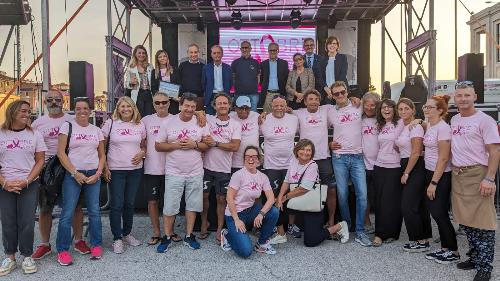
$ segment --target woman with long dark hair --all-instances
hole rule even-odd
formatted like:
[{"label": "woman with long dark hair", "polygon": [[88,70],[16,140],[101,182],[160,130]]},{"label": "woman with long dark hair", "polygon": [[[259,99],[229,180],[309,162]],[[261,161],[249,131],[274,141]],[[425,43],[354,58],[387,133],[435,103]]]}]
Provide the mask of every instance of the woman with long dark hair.
[{"label": "woman with long dark hair", "polygon": [[[289,106],[293,109],[297,109],[305,107],[303,102],[305,93],[310,91],[314,89],[315,84],[315,80],[313,70],[305,67],[305,60],[303,55],[299,53],[295,53],[293,57],[294,63],[294,68],[289,73],[286,85],[287,99],[289,102]],[[270,108],[265,112],[271,112],[271,108]]]},{"label": "woman with long dark hair", "polygon": [[402,224],[401,197],[402,192],[401,187],[400,155],[395,146],[395,141],[399,135],[398,120],[399,118],[396,113],[396,103],[389,99],[384,99],[377,107],[376,113],[379,145],[379,149],[374,167],[375,205],[375,236],[372,245],[376,247],[381,246],[382,242],[390,242],[399,239]]},{"label": "woman with long dark hair", "polygon": [[0,128],[0,207],[3,247],[7,257],[2,262],[0,266],[0,277],[9,274],[16,266],[15,254],[19,250],[23,257],[22,268],[25,274],[37,272],[37,266],[31,256],[33,252],[35,216],[39,184],[38,176],[44,164],[44,155],[47,149],[42,136],[39,132],[31,130],[30,124],[30,104],[22,100],[17,100],[8,105],[5,114],[5,121]]}]

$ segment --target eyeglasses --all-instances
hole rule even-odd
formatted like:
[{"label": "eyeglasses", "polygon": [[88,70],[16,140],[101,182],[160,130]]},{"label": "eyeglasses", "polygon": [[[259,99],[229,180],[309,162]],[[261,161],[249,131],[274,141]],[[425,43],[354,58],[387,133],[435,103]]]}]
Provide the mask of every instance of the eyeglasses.
[{"label": "eyeglasses", "polygon": [[332,95],[336,97],[339,97],[340,95],[344,95],[346,94],[346,90],[344,90],[337,92],[333,92]]},{"label": "eyeglasses", "polygon": [[154,104],[157,105],[165,105],[169,104],[170,101],[155,101]]},{"label": "eyeglasses", "polygon": [[54,102],[58,103],[62,102],[62,99],[60,98],[47,98],[46,101],[47,103],[51,103]]},{"label": "eyeglasses", "polygon": [[272,49],[268,50],[268,52],[276,52],[279,50],[275,49]]},{"label": "eyeglasses", "polygon": [[422,106],[423,111],[424,110],[428,110],[433,109],[438,107],[435,106],[426,105]]},{"label": "eyeglasses", "polygon": [[245,160],[258,160],[258,155],[246,155],[244,156]]},{"label": "eyeglasses", "polygon": [[470,88],[468,87],[473,88],[474,86],[474,85],[472,81],[460,81],[455,84],[455,89],[461,89]]}]

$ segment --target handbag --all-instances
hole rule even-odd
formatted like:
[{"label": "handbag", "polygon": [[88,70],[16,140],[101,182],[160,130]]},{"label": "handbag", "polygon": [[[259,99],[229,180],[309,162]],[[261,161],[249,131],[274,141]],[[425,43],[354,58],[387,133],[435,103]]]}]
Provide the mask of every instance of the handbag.
[{"label": "handbag", "polygon": [[[46,192],[47,198],[57,198],[62,190],[62,182],[63,182],[66,170],[61,163],[57,155],[53,155],[46,162],[42,171],[40,175],[40,180],[41,184]],[[69,125],[67,143],[65,149],[67,155],[69,151],[69,145],[72,133],[72,126],[71,122],[67,122]]]},{"label": "handbag", "polygon": [[[322,185],[319,180],[319,176],[318,176],[312,190],[300,196],[292,198],[288,201],[287,208],[299,211],[310,212],[321,212],[323,209],[326,201],[328,185]],[[304,171],[299,179],[298,183],[294,184],[290,184],[290,191],[292,191],[300,186],[304,175],[310,164],[309,164]]]}]

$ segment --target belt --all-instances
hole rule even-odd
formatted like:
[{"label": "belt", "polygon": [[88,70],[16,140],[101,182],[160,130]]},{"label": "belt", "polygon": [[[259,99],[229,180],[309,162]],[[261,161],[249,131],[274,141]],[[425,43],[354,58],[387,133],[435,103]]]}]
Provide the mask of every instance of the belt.
[{"label": "belt", "polygon": [[480,164],[474,164],[476,165],[462,166],[459,167],[455,166],[451,167],[457,169],[462,170],[466,170],[479,167],[480,166],[484,166]]}]

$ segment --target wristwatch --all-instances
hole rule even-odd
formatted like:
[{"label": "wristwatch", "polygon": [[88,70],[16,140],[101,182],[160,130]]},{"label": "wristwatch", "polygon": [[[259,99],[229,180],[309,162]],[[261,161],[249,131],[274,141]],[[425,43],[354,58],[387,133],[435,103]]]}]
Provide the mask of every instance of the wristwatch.
[{"label": "wristwatch", "polygon": [[432,180],[430,183],[431,183],[431,185],[437,186],[438,183],[437,182]]},{"label": "wristwatch", "polygon": [[265,213],[261,211],[259,211],[259,214],[262,215],[263,218],[265,218]]},{"label": "wristwatch", "polygon": [[74,178],[77,172],[76,169],[75,171],[70,173],[71,177],[73,177]]},{"label": "wristwatch", "polygon": [[493,179],[491,179],[487,177],[486,177],[482,180],[484,180],[491,183],[495,183],[495,180]]}]

